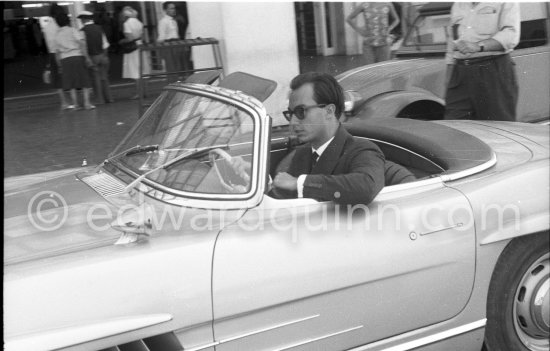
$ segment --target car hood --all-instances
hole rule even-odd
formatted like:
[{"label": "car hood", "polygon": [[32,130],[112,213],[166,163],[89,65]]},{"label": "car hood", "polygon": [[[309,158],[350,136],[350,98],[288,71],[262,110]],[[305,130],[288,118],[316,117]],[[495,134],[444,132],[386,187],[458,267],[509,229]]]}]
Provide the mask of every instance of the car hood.
[{"label": "car hood", "polygon": [[439,98],[443,98],[444,90],[445,69],[446,69],[444,60],[439,58],[428,59],[424,58],[419,59],[397,60],[392,60],[360,67],[338,75],[337,79],[346,91],[357,91],[366,99],[381,94],[393,91],[408,90],[424,91],[433,94]]},{"label": "car hood", "polygon": [[68,171],[47,173],[5,179],[4,208],[4,264],[8,265],[13,263],[57,255],[84,249],[106,245],[111,245],[118,237],[120,233],[114,230],[97,231],[93,228],[108,226],[112,221],[112,217],[107,217],[96,219],[91,223],[88,218],[93,208],[102,207],[116,213],[115,207],[75,176],[84,169],[77,169]]}]

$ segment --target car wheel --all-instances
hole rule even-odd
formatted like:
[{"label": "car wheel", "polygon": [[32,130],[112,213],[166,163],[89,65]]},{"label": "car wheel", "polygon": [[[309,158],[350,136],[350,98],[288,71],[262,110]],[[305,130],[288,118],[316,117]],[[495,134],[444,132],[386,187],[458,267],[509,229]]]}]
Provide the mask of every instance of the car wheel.
[{"label": "car wheel", "polygon": [[550,296],[549,233],[545,233],[517,238],[509,243],[499,258],[490,283],[487,307],[487,321],[485,337],[486,346],[489,351],[514,351],[525,350],[536,351],[549,350],[550,310]]}]

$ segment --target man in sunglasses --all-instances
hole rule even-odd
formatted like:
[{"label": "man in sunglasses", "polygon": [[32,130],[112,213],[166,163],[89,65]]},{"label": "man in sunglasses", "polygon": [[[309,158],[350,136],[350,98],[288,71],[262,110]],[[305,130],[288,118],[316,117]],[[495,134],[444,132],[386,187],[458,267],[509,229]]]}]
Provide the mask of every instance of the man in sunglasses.
[{"label": "man in sunglasses", "polygon": [[344,129],[339,120],[344,108],[344,91],[335,78],[327,74],[310,72],[295,76],[290,85],[289,109],[283,112],[285,117],[290,123],[291,130],[304,145],[298,147],[287,172],[278,172],[273,182],[273,193],[279,197],[292,198],[298,197],[313,198],[322,201],[334,201],[341,204],[369,204],[384,186],[384,169],[385,159],[383,154],[375,144],[365,139],[356,139]]}]

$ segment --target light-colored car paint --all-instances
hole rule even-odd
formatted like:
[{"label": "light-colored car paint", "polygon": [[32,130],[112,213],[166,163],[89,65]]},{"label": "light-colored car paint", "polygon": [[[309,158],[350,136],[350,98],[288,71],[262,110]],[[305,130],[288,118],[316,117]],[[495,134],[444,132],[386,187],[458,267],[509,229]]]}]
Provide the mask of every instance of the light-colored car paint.
[{"label": "light-colored car paint", "polygon": [[[245,210],[213,209],[216,221],[209,230],[195,232],[187,224],[177,231],[167,230],[153,234],[149,240],[127,245],[113,245],[118,234],[113,229],[100,238],[85,238],[91,246],[78,248],[83,242],[71,242],[71,237],[53,252],[47,239],[41,244],[39,238],[51,233],[37,233],[19,211],[7,217],[6,247],[22,247],[5,266],[4,289],[5,336],[9,350],[24,349],[21,343],[39,335],[52,336],[60,330],[69,333],[77,327],[90,327],[119,318],[166,315],[172,318],[135,330],[135,324],[127,323],[125,332],[119,329],[99,339],[90,336],[85,344],[71,345],[81,334],[68,335],[65,341],[67,349],[98,349],[172,331],[186,350],[235,349],[308,349],[315,348],[340,349],[358,347],[362,350],[384,350],[433,349],[438,342],[471,342],[466,347],[480,349],[484,324],[487,284],[498,256],[512,236],[504,235],[480,244],[481,239],[501,234],[491,227],[485,232],[465,226],[470,215],[489,197],[506,201],[510,176],[523,184],[533,185],[532,190],[511,192],[519,202],[532,201],[533,195],[548,184],[548,148],[540,143],[549,140],[533,130],[538,126],[517,127],[504,123],[479,124],[478,136],[497,150],[498,165],[455,181],[445,181],[440,177],[418,181],[412,186],[387,187],[370,206],[367,219],[359,210],[346,231],[347,222],[336,224],[336,217],[327,217],[328,231],[280,229],[271,222],[256,220],[274,212],[275,220],[282,225],[290,219],[302,225],[308,217],[314,223],[331,214],[336,204],[308,199],[275,200],[261,194],[259,204]],[[95,202],[106,202],[71,173],[46,184],[61,194],[74,195],[69,204],[83,210]],[[525,209],[542,218],[512,234],[517,237],[548,229],[548,202],[542,195]],[[5,194],[5,204],[20,208],[39,187],[21,178],[22,187],[13,186],[10,196]],[[257,167],[267,170],[269,137],[261,133]],[[184,221],[206,212],[201,206],[206,200],[188,199]],[[430,217],[430,229],[421,226],[419,215],[424,207],[435,204],[441,215]],[[236,92],[232,98],[255,110],[262,129],[270,123],[255,102],[248,102]],[[398,220],[395,216],[378,216],[383,204],[406,207]],[[471,133],[471,126],[465,122],[440,122]],[[264,229],[242,231],[237,225],[265,223]],[[78,239],[91,234],[76,223],[72,229]],[[452,206],[463,208],[448,220]],[[158,204],[158,199],[146,197],[148,204]],[[210,208],[224,205],[211,203]]]}]

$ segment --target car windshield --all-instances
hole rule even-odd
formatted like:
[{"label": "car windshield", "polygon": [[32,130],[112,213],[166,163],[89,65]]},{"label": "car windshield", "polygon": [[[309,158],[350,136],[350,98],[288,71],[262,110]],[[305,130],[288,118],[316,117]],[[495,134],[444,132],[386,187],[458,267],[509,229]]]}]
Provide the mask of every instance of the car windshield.
[{"label": "car windshield", "polygon": [[449,14],[441,14],[443,15],[418,16],[410,30],[404,45],[407,46],[414,46],[437,45],[446,44],[446,28],[449,24],[450,16]]},{"label": "car windshield", "polygon": [[[248,193],[250,186],[254,147],[254,120],[250,113],[234,105],[212,97],[196,95],[174,90],[167,90],[158,98],[139,124],[115,151],[110,161],[132,171],[140,176],[172,190],[206,194]],[[235,167],[236,160],[247,166]]]}]

